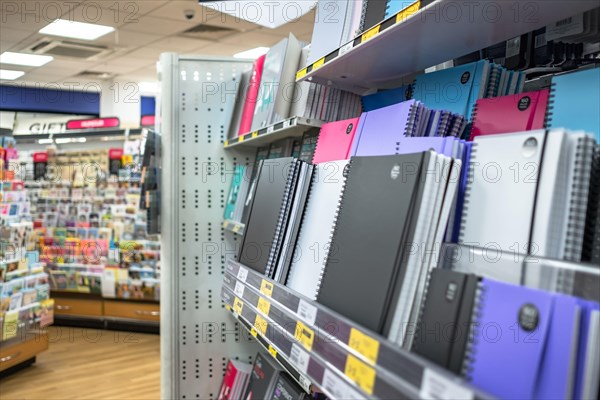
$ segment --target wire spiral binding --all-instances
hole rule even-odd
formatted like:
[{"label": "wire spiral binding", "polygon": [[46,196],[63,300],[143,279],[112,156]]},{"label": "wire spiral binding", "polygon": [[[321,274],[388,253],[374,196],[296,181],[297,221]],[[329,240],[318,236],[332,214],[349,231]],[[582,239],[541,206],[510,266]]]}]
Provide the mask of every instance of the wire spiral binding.
[{"label": "wire spiral binding", "polygon": [[[343,186],[338,200],[338,205],[337,205],[329,238],[329,246],[323,260],[323,267],[319,276],[317,283],[316,291],[317,295],[320,291],[324,277],[326,273],[327,267],[327,262],[331,253],[337,229],[337,226],[341,210],[343,206],[344,196],[348,183],[348,176],[344,176],[346,174],[343,174],[344,180]],[[347,165],[347,171],[349,176],[352,164],[352,159],[350,159]]]},{"label": "wire spiral binding", "polygon": [[548,130],[549,129],[551,128],[552,120],[552,115],[554,108],[555,97],[556,83],[552,82],[549,89],[549,93],[547,106],[545,115],[544,124],[544,129]]},{"label": "wire spiral binding", "polygon": [[298,167],[298,160],[294,159],[293,163],[289,168],[285,191],[280,208],[276,230],[273,239],[265,272],[265,275],[271,277],[274,270],[276,259],[280,251],[280,247],[278,243],[283,231],[282,226],[284,220],[289,212],[290,191],[292,186],[296,180],[296,170]]},{"label": "wire spiral binding", "polygon": [[366,19],[366,15],[368,6],[368,1],[370,0],[363,0],[362,6],[361,17],[359,28],[359,34],[363,33],[364,31]]},{"label": "wire spiral binding", "polygon": [[404,133],[405,137],[414,137],[416,130],[416,126],[418,122],[420,116],[419,110],[419,106],[422,104],[416,100],[415,103],[411,104],[406,124],[404,129]]},{"label": "wire spiral binding", "polygon": [[489,82],[487,86],[485,97],[486,98],[496,97],[499,80],[499,76],[501,72],[500,68],[498,68],[494,65],[492,63],[490,73]]},{"label": "wire spiral binding", "polygon": [[475,125],[476,126],[477,125],[477,121],[479,108],[479,101],[476,101],[473,107],[471,123],[469,135],[469,140],[472,140],[473,130]]},{"label": "wire spiral binding", "polygon": [[461,375],[468,381],[472,381],[473,376],[472,375],[474,368],[473,363],[475,362],[477,355],[477,351],[481,333],[480,322],[482,315],[482,311],[485,305],[485,299],[487,288],[483,280],[478,283],[478,288],[476,289],[471,320],[471,326],[472,332],[467,331],[468,339],[466,344],[462,367],[461,370]]},{"label": "wire spiral binding", "polygon": [[470,161],[466,188],[465,188],[463,205],[462,214],[460,221],[460,226],[458,238],[458,243],[463,243],[467,221],[469,205],[472,187],[474,183],[475,179],[475,169],[477,153],[477,143],[473,143],[471,150],[471,157]]},{"label": "wire spiral binding", "polygon": [[590,182],[590,193],[588,205],[588,218],[585,235],[584,246],[585,261],[590,261],[595,264],[600,264],[600,144],[596,145],[594,156],[592,176]]},{"label": "wire spiral binding", "polygon": [[418,343],[421,341],[420,334],[424,312],[427,305],[431,300],[429,296],[429,288],[432,275],[432,271],[430,271],[427,278],[423,292],[423,295],[426,301],[422,301],[420,307],[417,320],[417,324],[414,335],[414,338],[412,342],[411,351],[416,353],[418,350]]}]

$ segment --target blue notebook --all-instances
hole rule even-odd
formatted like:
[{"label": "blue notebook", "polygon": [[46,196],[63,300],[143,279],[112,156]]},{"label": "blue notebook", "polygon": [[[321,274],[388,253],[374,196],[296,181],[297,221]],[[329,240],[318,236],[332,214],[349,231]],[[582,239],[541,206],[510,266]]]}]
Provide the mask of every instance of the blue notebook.
[{"label": "blue notebook", "polygon": [[234,168],[235,169],[229,193],[227,202],[225,208],[224,215],[224,219],[233,219],[234,212],[237,204],[239,190],[244,176],[244,167],[239,165]]},{"label": "blue notebook", "polygon": [[467,361],[465,376],[475,385],[493,396],[504,399],[530,399],[534,396],[536,379],[541,365],[543,352],[550,325],[553,300],[553,296],[549,293],[524,287],[507,284],[483,278],[480,286],[481,292],[477,300],[473,318],[474,326],[473,341],[468,348],[466,356]]},{"label": "blue notebook", "polygon": [[368,112],[395,104],[403,102],[411,98],[412,90],[411,85],[407,85],[398,88],[386,90],[362,97],[363,112]]},{"label": "blue notebook", "polygon": [[490,69],[491,64],[485,60],[481,60],[476,62],[433,72],[424,74],[417,76],[414,88],[413,98],[422,102],[426,106],[432,109],[449,111],[453,113],[463,115],[469,120],[471,119],[473,108],[477,99],[485,97]]},{"label": "blue notebook", "polygon": [[583,130],[594,134],[597,142],[600,142],[600,89],[600,67],[556,76],[552,79],[550,107],[549,105],[547,128],[554,128],[563,127],[572,130]]}]

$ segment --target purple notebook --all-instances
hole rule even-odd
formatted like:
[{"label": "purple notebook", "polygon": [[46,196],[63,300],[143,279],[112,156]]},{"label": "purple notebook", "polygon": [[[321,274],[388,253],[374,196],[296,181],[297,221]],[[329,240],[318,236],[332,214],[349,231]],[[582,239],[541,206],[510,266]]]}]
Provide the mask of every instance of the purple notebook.
[{"label": "purple notebook", "polygon": [[396,147],[400,139],[404,138],[407,125],[411,116],[412,108],[418,104],[414,99],[379,109],[362,113],[351,152],[351,156],[370,156],[389,155],[396,154]]},{"label": "purple notebook", "polygon": [[432,150],[439,154],[442,154],[449,157],[453,157],[454,148],[454,144],[458,139],[451,137],[405,137],[398,140],[398,144],[395,150],[395,154],[404,154],[415,153]]},{"label": "purple notebook", "polygon": [[468,356],[472,360],[468,368],[467,377],[476,386],[496,397],[504,399],[530,399],[534,396],[535,385],[549,328],[553,299],[550,293],[494,281],[483,278],[481,285],[482,291],[478,308],[475,312],[474,342]]},{"label": "purple notebook", "polygon": [[581,318],[579,335],[575,383],[574,398],[580,399],[584,396],[585,374],[585,364],[588,353],[587,347],[589,334],[591,313],[596,312],[600,309],[600,304],[594,302],[581,299],[577,299],[580,307],[581,307]]},{"label": "purple notebook", "polygon": [[569,399],[573,398],[579,328],[581,314],[578,299],[570,296],[555,294],[552,315],[541,368],[535,394],[535,399]]}]

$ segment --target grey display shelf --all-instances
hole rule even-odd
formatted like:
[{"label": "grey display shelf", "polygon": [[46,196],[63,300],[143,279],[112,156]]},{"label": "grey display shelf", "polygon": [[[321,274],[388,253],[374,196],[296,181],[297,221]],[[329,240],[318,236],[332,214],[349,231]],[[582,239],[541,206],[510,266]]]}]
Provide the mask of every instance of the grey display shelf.
[{"label": "grey display shelf", "polygon": [[227,219],[223,223],[223,228],[234,233],[239,235],[243,235],[244,234],[245,226],[243,223]]},{"label": "grey display shelf", "polygon": [[227,140],[224,145],[225,149],[240,147],[258,147],[289,137],[301,137],[308,129],[321,127],[324,123],[318,120],[308,119],[300,117],[293,117],[259,130],[247,133],[234,139]]}]

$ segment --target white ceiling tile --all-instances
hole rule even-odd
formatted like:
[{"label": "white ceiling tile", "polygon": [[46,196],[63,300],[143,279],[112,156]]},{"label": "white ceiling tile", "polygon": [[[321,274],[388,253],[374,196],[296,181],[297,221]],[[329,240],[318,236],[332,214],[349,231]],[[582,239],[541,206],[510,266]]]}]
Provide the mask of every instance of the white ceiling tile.
[{"label": "white ceiling tile", "polygon": [[11,50],[11,49],[14,45],[14,42],[0,41],[0,53],[3,52]]},{"label": "white ceiling tile", "polygon": [[117,59],[116,61],[110,61],[105,63],[101,63],[93,66],[90,70],[101,72],[105,72],[117,75],[129,73],[139,69],[140,66],[132,60],[121,60]]},{"label": "white ceiling tile", "polygon": [[161,53],[164,52],[163,50],[154,48],[146,47],[141,47],[134,51],[128,53],[127,58],[130,58],[132,60],[140,59],[157,61]]},{"label": "white ceiling tile", "polygon": [[216,43],[194,50],[194,54],[204,55],[225,56],[230,57],[239,52],[246,50],[249,48],[247,43],[228,44],[226,43]]},{"label": "white ceiling tile", "polygon": [[139,17],[138,22],[126,24],[120,28],[127,31],[155,34],[166,36],[172,35],[186,30],[194,26],[195,23],[170,20],[147,16]]},{"label": "white ceiling tile", "polygon": [[73,8],[61,17],[66,20],[109,26],[116,28],[128,22],[126,17],[123,13],[116,9],[112,10],[102,8],[98,2],[88,2]]},{"label": "white ceiling tile", "polygon": [[224,38],[220,40],[220,42],[230,44],[240,44],[244,46],[248,49],[259,47],[270,47],[274,45],[280,41],[283,37],[278,36],[265,33],[262,31],[251,31],[249,32],[237,33]]},{"label": "white ceiling tile", "polygon": [[85,0],[86,2],[99,4],[102,8],[115,11],[119,13],[121,19],[127,19],[126,23],[132,20],[138,18],[169,2],[168,0],[141,0],[136,1],[126,0]]},{"label": "white ceiling tile", "polygon": [[93,43],[111,47],[130,48],[135,48],[146,45],[161,39],[164,36],[123,30],[118,28],[116,31],[105,36],[95,41]]},{"label": "white ceiling tile", "polygon": [[10,42],[17,43],[35,34],[36,33],[31,31],[14,28],[9,27],[4,25],[5,24],[0,24],[0,38],[2,41],[6,41]]},{"label": "white ceiling tile", "polygon": [[[203,18],[204,14],[202,9],[199,5],[197,0],[172,0],[167,2],[162,6],[152,11],[147,15],[162,18],[166,18],[181,21],[192,21],[197,24],[199,23],[206,22],[207,18]],[[192,12],[193,18],[187,18],[188,13],[185,12],[189,10]]]},{"label": "white ceiling tile", "polygon": [[152,43],[146,47],[159,49],[165,52],[188,52],[203,46],[209,45],[213,42],[199,39],[192,39],[183,37],[171,36]]}]

